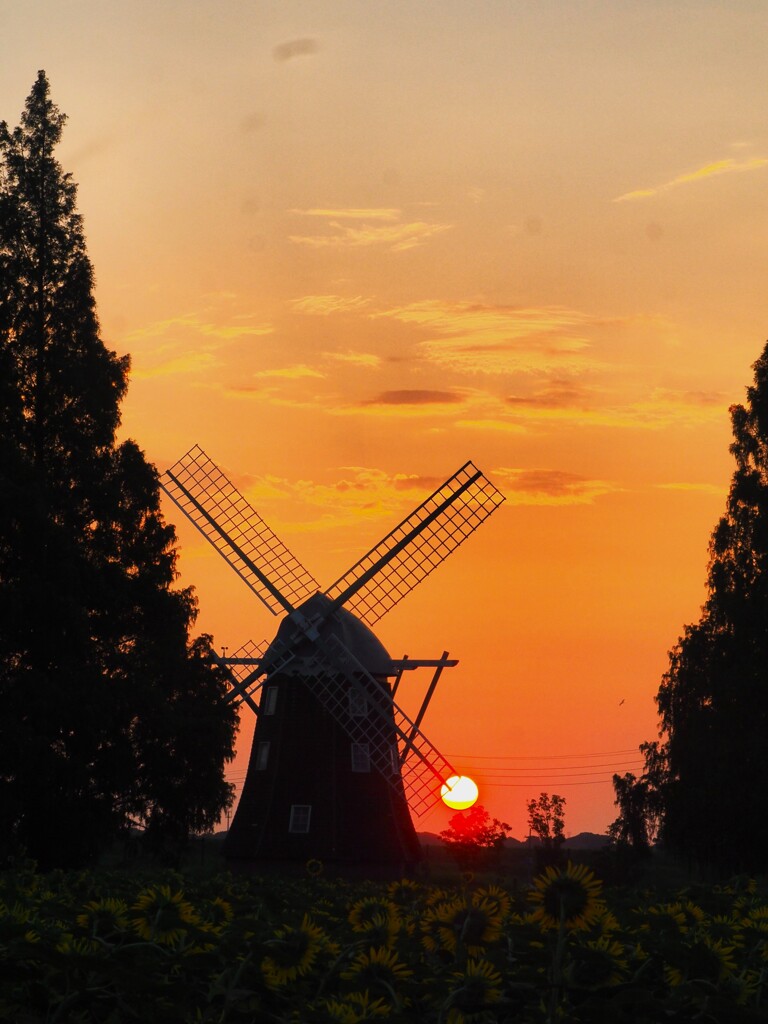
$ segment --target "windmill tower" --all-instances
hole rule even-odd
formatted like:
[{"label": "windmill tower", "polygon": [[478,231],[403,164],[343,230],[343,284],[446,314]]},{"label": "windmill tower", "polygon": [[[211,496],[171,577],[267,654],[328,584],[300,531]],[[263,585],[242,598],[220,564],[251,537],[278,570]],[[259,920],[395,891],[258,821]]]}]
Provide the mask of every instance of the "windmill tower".
[{"label": "windmill tower", "polygon": [[[160,482],[166,492],[274,615],[284,614],[274,640],[258,645],[250,641],[231,656],[218,660],[230,670],[230,699],[249,706],[257,718],[246,779],[225,846],[225,855],[236,861],[305,863],[310,857],[338,865],[387,865],[402,868],[420,859],[420,849],[409,811],[420,815],[437,803],[444,782],[457,772],[421,732],[422,721],[443,669],[458,664],[445,653],[433,660],[392,659],[370,629],[470,535],[505,499],[471,462],[465,464],[388,535],[324,592],[215,464],[196,445],[163,475]],[[421,667],[433,671],[420,708],[413,721],[394,699],[404,673]]]}]

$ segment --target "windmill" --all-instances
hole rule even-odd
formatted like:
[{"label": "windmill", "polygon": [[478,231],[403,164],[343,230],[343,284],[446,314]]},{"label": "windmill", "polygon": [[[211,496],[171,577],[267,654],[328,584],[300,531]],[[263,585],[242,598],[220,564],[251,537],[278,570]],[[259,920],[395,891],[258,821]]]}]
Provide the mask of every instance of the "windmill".
[{"label": "windmill", "polygon": [[[443,784],[457,772],[421,732],[422,721],[443,669],[457,665],[446,653],[434,660],[392,659],[370,628],[422,581],[504,501],[503,496],[470,461],[463,466],[381,541],[324,592],[200,446],[195,446],[160,477],[163,489],[272,613],[284,616],[272,642],[246,644],[231,656],[218,658],[230,674],[229,699],[248,706],[257,716],[249,763],[240,801],[226,840],[225,853],[231,860],[304,863],[311,858],[338,865],[375,864],[403,867],[420,859],[420,848],[409,811],[421,815],[439,800]],[[404,674],[423,667],[433,672],[418,712],[412,720],[394,699]]]}]

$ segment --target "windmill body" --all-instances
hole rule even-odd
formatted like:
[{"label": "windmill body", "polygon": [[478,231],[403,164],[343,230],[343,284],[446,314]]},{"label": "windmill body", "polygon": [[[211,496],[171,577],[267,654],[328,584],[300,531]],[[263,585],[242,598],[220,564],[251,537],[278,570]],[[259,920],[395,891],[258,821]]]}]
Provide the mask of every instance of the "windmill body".
[{"label": "windmill body", "polygon": [[[385,866],[404,871],[422,856],[410,812],[421,814],[439,799],[442,785],[457,772],[421,732],[421,721],[443,670],[457,663],[446,656],[431,660],[392,659],[369,627],[433,571],[504,499],[471,463],[467,463],[324,593],[227,478],[197,446],[162,476],[160,484],[274,615],[286,613],[271,644],[249,643],[230,657],[218,659],[230,672],[230,699],[246,705],[258,715],[246,778],[224,853],[233,860],[260,863],[303,863],[313,858],[335,865]],[[395,694],[405,673],[418,668],[431,668],[433,675],[418,713],[413,720],[399,706]]]},{"label": "windmill body", "polygon": [[[353,739],[318,696],[312,684],[315,667],[315,644],[326,646],[332,636],[344,646],[367,671],[356,688],[344,673],[329,682],[334,699],[359,726],[363,735],[370,727],[369,717],[374,714],[364,688],[373,679],[381,691],[382,703],[391,705],[392,660],[371,630],[346,610],[338,609],[325,621],[316,642],[294,637],[295,626],[289,618],[283,620],[274,643],[263,656],[268,665],[271,649],[281,652],[287,644],[295,643],[294,656],[286,667],[270,675],[263,688],[244,789],[225,844],[225,856],[244,861],[305,863],[310,858],[341,865],[383,863],[397,865],[405,872],[420,859],[421,851],[409,811],[397,763],[397,738],[392,710],[387,725],[391,746],[390,779],[375,768],[370,743]],[[301,613],[313,617],[329,600],[319,593],[302,605]]]}]

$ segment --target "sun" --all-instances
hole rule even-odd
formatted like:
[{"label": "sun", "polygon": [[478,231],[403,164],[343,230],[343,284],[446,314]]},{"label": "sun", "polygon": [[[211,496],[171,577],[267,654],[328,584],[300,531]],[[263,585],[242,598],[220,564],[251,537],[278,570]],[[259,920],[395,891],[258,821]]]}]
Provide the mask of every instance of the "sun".
[{"label": "sun", "polygon": [[474,780],[467,776],[451,776],[443,785],[441,789],[441,796],[444,803],[452,809],[465,809],[473,805],[478,800],[478,788]]}]

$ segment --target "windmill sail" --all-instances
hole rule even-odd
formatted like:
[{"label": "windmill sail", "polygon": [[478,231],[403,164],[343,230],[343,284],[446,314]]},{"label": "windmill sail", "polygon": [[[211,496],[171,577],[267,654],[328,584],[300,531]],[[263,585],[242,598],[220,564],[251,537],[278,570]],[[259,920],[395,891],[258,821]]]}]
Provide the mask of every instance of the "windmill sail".
[{"label": "windmill sail", "polygon": [[226,476],[208,457],[199,446],[195,446],[161,476],[160,483],[164,490],[273,614],[291,611],[319,589],[317,582],[278,538]]},{"label": "windmill sail", "polygon": [[375,623],[424,579],[484,521],[505,499],[495,486],[469,461],[460,469],[351,569],[325,591],[336,607],[343,606],[370,625]]},{"label": "windmill sail", "polygon": [[[410,809],[419,816],[439,801],[442,785],[456,772],[451,765],[419,730],[376,679],[372,676],[338,638],[330,636],[324,649],[315,651],[310,685],[315,694],[353,742],[366,744],[371,764],[396,789],[403,788]],[[350,687],[356,690],[367,704],[366,716],[356,716],[351,713],[347,694]]]}]

